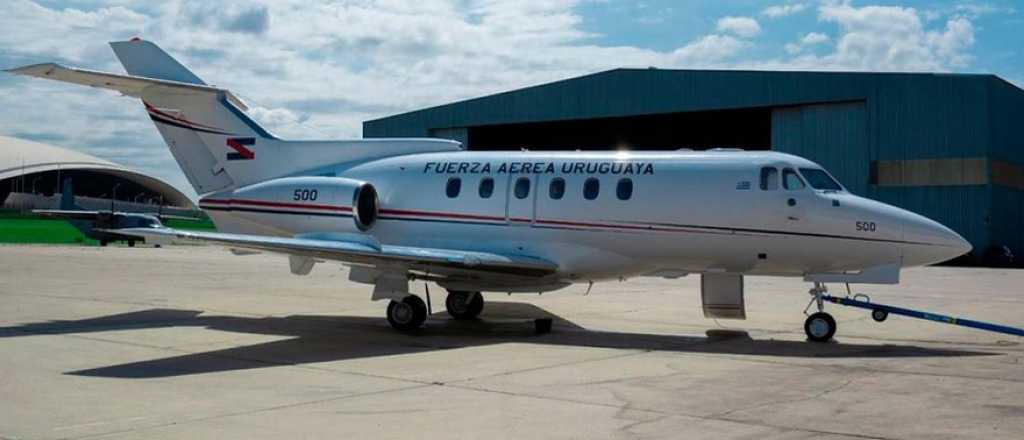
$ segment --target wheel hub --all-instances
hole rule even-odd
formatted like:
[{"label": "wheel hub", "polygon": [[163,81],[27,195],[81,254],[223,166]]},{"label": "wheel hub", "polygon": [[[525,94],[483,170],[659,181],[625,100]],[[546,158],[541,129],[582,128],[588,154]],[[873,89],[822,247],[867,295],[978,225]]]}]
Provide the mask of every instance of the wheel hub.
[{"label": "wheel hub", "polygon": [[814,336],[819,337],[824,337],[828,333],[829,329],[829,324],[823,319],[814,319],[811,323],[809,327],[810,331]]},{"label": "wheel hub", "polygon": [[413,317],[414,313],[412,307],[407,304],[403,303],[399,303],[393,308],[392,315],[393,319],[397,322],[405,324],[411,321]]},{"label": "wheel hub", "polygon": [[460,294],[453,296],[453,300],[451,303],[451,308],[453,313],[465,313],[468,309],[468,295]]}]

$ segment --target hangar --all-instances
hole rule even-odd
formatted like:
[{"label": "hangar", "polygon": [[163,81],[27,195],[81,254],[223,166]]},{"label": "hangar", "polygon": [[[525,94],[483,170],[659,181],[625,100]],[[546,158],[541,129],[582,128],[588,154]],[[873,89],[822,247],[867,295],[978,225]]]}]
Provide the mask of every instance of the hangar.
[{"label": "hangar", "polygon": [[1024,132],[1024,91],[995,75],[967,74],[743,71],[722,70],[672,70],[652,69],[617,69],[363,122],[364,137],[423,136],[460,140],[469,150],[676,149],[740,148],[750,150],[773,150],[801,155],[826,167],[852,192],[921,213],[951,227],[973,244],[972,259],[982,262],[1004,246],[1019,257],[1024,255]]},{"label": "hangar", "polygon": [[118,206],[135,211],[157,210],[161,202],[170,209],[192,211],[197,208],[187,196],[169,184],[159,179],[111,162],[87,154],[49,145],[0,135],[0,202],[6,206],[21,205],[30,208],[57,208],[60,191],[60,181],[72,178],[76,200],[85,209],[103,209],[109,206],[109,201],[112,197],[118,201]]}]

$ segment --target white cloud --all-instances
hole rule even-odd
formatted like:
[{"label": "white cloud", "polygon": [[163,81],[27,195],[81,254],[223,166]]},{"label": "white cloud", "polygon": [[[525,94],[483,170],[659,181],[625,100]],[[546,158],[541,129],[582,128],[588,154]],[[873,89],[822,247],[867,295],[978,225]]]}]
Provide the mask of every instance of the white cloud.
[{"label": "white cloud", "polygon": [[303,122],[308,119],[308,116],[301,116],[286,108],[274,108],[270,109],[263,107],[254,107],[249,110],[249,114],[260,123],[264,125],[277,127],[295,125]]},{"label": "white cloud", "polygon": [[1016,14],[1017,10],[1013,7],[1007,7],[994,5],[990,3],[981,3],[970,2],[955,5],[952,11],[947,13],[951,15],[960,15],[972,18],[976,18],[987,15],[998,14]]},{"label": "white cloud", "polygon": [[674,51],[671,56],[678,64],[685,65],[690,65],[721,61],[730,58],[746,47],[750,44],[730,36],[718,35],[709,35]]},{"label": "white cloud", "polygon": [[780,18],[796,14],[803,11],[807,8],[807,4],[803,3],[790,3],[792,4],[774,5],[766,8],[760,13],[763,15],[770,18]]},{"label": "white cloud", "polygon": [[740,17],[728,16],[720,19],[717,23],[717,31],[732,33],[741,37],[749,38],[756,36],[761,33],[761,28],[758,22],[752,18],[748,17]]},{"label": "white cloud", "polygon": [[805,45],[813,45],[825,43],[831,40],[826,34],[816,32],[812,32],[807,34],[801,39],[801,43]]},{"label": "white cloud", "polygon": [[806,48],[826,43],[831,41],[830,37],[822,33],[814,32],[810,32],[805,35],[798,41],[793,43],[789,43],[784,46],[787,52],[794,55],[800,53]]},{"label": "white cloud", "polygon": [[887,6],[874,6],[854,7],[849,1],[823,5],[819,10],[820,21],[838,24],[840,31],[836,45],[836,52],[822,61],[829,64],[858,69],[907,70],[915,71],[930,70],[944,70],[965,65],[970,57],[963,51],[974,44],[974,30],[971,21],[963,17],[950,19],[943,30],[926,30],[919,14],[914,8]]}]

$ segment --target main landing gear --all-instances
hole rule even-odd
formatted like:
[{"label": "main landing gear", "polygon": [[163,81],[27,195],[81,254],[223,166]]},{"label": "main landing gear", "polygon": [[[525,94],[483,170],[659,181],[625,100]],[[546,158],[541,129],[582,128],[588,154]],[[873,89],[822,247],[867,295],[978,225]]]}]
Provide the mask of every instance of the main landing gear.
[{"label": "main landing gear", "polygon": [[400,301],[393,300],[389,303],[386,314],[388,322],[396,329],[402,331],[409,331],[417,329],[424,323],[428,313],[426,304],[418,296],[412,295],[408,295]]},{"label": "main landing gear", "polygon": [[459,320],[466,320],[475,319],[481,312],[484,306],[483,296],[479,292],[457,291],[450,291],[446,299],[445,303],[447,311],[452,318]]},{"label": "main landing gear", "polygon": [[816,304],[818,311],[809,315],[804,324],[804,329],[808,339],[813,342],[826,342],[830,341],[836,332],[837,326],[835,319],[829,314],[824,311],[824,302],[823,295],[828,292],[823,283],[815,282],[813,287],[808,293],[813,297],[804,312],[806,315],[811,306]]},{"label": "main landing gear", "polygon": [[[414,330],[422,326],[428,316],[428,308],[425,302],[419,297],[415,295],[408,295],[400,300],[391,300],[388,306],[386,314],[389,324],[394,328],[401,331],[409,331]],[[452,318],[459,320],[467,320],[476,318],[481,312],[484,306],[484,301],[480,292],[460,291],[450,291],[445,302],[447,311]]]}]

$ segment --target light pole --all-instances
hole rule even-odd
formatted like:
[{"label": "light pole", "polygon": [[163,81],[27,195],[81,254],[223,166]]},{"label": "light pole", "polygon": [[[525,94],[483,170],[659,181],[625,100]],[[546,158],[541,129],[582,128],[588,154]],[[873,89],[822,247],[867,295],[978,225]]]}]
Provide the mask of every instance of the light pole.
[{"label": "light pole", "polygon": [[32,181],[31,187],[33,196],[35,193],[36,195],[36,182],[42,179],[44,177],[42,176],[36,176]]}]

